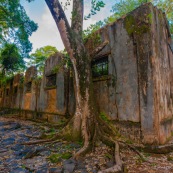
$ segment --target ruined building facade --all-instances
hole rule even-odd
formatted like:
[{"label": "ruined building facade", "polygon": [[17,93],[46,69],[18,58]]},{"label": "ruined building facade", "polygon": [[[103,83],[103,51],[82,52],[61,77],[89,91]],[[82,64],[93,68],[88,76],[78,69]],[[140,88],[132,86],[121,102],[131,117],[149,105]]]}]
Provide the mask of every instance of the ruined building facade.
[{"label": "ruined building facade", "polygon": [[[173,53],[171,49],[171,35],[169,30],[168,23],[163,13],[151,4],[145,4],[115,22],[108,25],[97,31],[92,37],[87,40],[86,47],[90,52],[102,42],[107,40],[109,42],[106,46],[93,60],[91,64],[93,75],[94,91],[99,108],[100,114],[108,116],[110,120],[112,120],[120,134],[124,135],[133,140],[142,142],[148,144],[163,144],[170,138],[173,131]],[[30,67],[26,72],[22,83],[22,75],[16,75],[13,80],[9,82],[6,86],[1,86],[0,91],[0,106],[3,108],[9,108],[19,110],[21,115],[27,118],[38,118],[53,122],[63,121],[74,113],[75,109],[75,100],[73,84],[73,73],[63,65],[64,58],[62,54],[58,53],[46,60],[43,78],[37,81],[37,71],[35,67]]]}]

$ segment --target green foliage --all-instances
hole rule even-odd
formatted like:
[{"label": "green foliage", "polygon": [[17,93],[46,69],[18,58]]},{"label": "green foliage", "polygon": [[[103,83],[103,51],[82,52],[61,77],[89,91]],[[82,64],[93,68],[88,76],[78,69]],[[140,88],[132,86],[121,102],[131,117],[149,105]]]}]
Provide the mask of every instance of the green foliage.
[{"label": "green foliage", "polygon": [[104,121],[108,123],[110,122],[109,117],[108,119],[107,115],[103,112],[100,113],[100,118]]},{"label": "green foliage", "polygon": [[103,26],[104,26],[103,22],[100,21],[95,24],[94,25],[90,25],[90,27],[89,27],[85,30],[83,32],[83,38],[84,42],[87,42],[87,40],[92,38],[95,43],[93,44],[96,45],[99,43],[101,43],[101,38],[99,34],[95,34],[95,32]]},{"label": "green foliage", "polygon": [[49,162],[56,163],[57,163],[61,161],[61,159],[68,159],[72,157],[72,154],[69,152],[67,152],[65,153],[60,154],[60,153],[50,155],[48,159],[51,161]]},{"label": "green foliage", "polygon": [[99,11],[101,11],[99,10],[105,6],[105,3],[103,1],[91,0],[91,8],[90,13],[86,16],[83,18],[86,20],[92,16],[93,15],[94,15]]},{"label": "green foliage", "polygon": [[109,16],[106,20],[105,19],[106,23],[112,22],[113,19],[114,21],[126,14],[130,12],[141,5],[142,3],[146,3],[148,1],[144,0],[122,0],[116,3],[115,4],[112,8],[113,15],[109,18]]},{"label": "green foliage", "polygon": [[49,58],[49,57],[59,51],[55,48],[57,47],[49,46],[50,45],[43,47],[42,47],[36,50],[35,53],[31,54],[30,56],[30,60],[27,65],[29,66],[34,65],[37,67],[38,72],[38,76],[42,76],[43,74],[44,67],[46,59]]},{"label": "green foliage", "polygon": [[60,158],[60,154],[53,154],[51,155],[50,155],[48,159],[49,159],[51,163],[57,163],[61,161]]},{"label": "green foliage", "polygon": [[65,153],[64,152],[61,156],[62,159],[68,159],[72,157],[72,154],[69,152]]},{"label": "green foliage", "polygon": [[169,22],[169,23],[171,34],[173,34],[173,10],[172,12],[173,6],[173,0],[158,0],[160,1],[156,0],[149,0],[152,2],[156,5],[159,7],[157,8],[159,8],[163,11],[164,11]]},{"label": "green foliage", "polygon": [[112,159],[113,157],[110,153],[106,153],[105,156],[107,158]]},{"label": "green foliage", "polygon": [[[150,30],[150,28],[148,24],[146,23],[142,25],[138,25],[138,24],[134,17],[132,16],[134,15],[128,15],[125,19],[125,27],[127,32],[130,36],[134,33],[139,36],[144,33],[145,33]],[[150,20],[149,16],[146,17]]]},{"label": "green foliage", "polygon": [[33,32],[37,30],[37,24],[30,20],[26,13],[22,5],[21,7],[20,0],[1,0],[0,3],[0,43],[2,46],[7,43],[13,43],[19,48],[20,52],[20,54],[24,57],[28,57],[28,53],[31,51],[32,47],[32,45],[29,40],[29,36],[31,36]]},{"label": "green foliage", "polygon": [[128,144],[133,144],[133,141],[129,139],[127,139],[126,142]]},{"label": "green foliage", "polygon": [[10,75],[4,76],[1,72],[0,75],[0,85],[5,86],[8,82],[8,81],[12,80],[13,76],[14,75]]},{"label": "green foliage", "polygon": [[12,75],[16,72],[19,72],[25,68],[25,64],[23,59],[19,52],[18,47],[17,49],[16,45],[12,44],[5,44],[4,48],[1,50],[0,57],[0,62],[2,71],[1,72],[2,76],[7,76]]},{"label": "green foliage", "polygon": [[[136,0],[119,0],[121,1],[117,1],[113,6],[111,11],[113,14],[109,17],[105,19],[102,21],[100,21],[95,24],[90,25],[87,29],[83,31],[83,38],[85,39],[88,37],[97,30],[105,25],[109,23],[111,23],[115,21],[128,13],[132,11],[138,7],[142,4],[147,2],[151,2],[164,12],[166,13],[166,16],[169,22],[170,28],[171,33],[173,34],[173,11],[172,13],[173,5],[173,0]],[[153,16],[149,16],[150,18]]]}]

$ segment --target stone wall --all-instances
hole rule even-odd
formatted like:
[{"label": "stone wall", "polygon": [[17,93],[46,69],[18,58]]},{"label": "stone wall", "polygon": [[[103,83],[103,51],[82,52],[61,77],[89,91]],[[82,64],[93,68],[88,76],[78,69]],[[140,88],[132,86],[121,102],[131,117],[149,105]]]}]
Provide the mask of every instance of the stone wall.
[{"label": "stone wall", "polygon": [[[91,66],[96,63],[106,61],[108,68],[108,72],[101,76],[95,77],[93,74],[94,91],[100,114],[104,115],[113,121],[119,133],[133,140],[149,144],[163,144],[170,138],[173,131],[173,55],[171,48],[171,37],[167,21],[164,14],[150,3],[143,5],[115,22],[108,25],[102,28],[95,33],[89,39],[86,43],[86,48],[91,52],[102,42],[107,41],[109,42],[103,50],[93,58]],[[1,107],[17,108],[22,109],[22,114],[28,118],[38,118],[45,119],[52,122],[56,122],[63,121],[68,115],[73,116],[75,109],[75,97],[73,85],[73,71],[65,68],[64,63],[64,58],[62,54],[58,53],[46,60],[43,78],[40,80],[36,79],[37,71],[35,67],[31,67],[26,71],[24,79],[24,84],[20,85],[20,75],[15,76],[13,81],[8,83],[5,88],[1,87],[2,97],[0,94],[0,101]],[[10,93],[8,96],[6,90]]]},{"label": "stone wall", "polygon": [[125,130],[123,132],[127,137],[131,133],[133,133],[133,125],[131,125],[131,130],[123,128],[122,124],[127,122],[138,123],[137,128],[141,135],[138,135],[144,143],[156,144],[161,143],[165,143],[167,139],[169,139],[173,130],[172,88],[173,76],[172,66],[173,56],[170,44],[171,42],[171,37],[167,21],[164,14],[150,3],[141,6],[132,12],[117,21],[102,28],[95,33],[92,39],[88,40],[86,45],[90,52],[97,46],[94,37],[98,34],[102,42],[107,40],[110,43],[94,58],[100,58],[104,56],[108,56],[109,66],[109,72],[108,77],[94,80],[95,91],[100,111],[108,115],[111,119],[115,120],[116,127],[121,127]]},{"label": "stone wall", "polygon": [[59,121],[59,117],[55,115],[64,116],[62,117],[66,116],[67,108],[67,99],[68,101],[67,94],[67,81],[68,77],[67,75],[68,71],[67,70],[64,66],[64,58],[62,54],[58,53],[55,54],[48,59],[47,60],[45,64],[45,68],[43,78],[41,81],[41,85],[39,94],[38,105],[38,112],[44,112],[47,114],[44,114],[44,118],[47,117],[49,121],[51,121],[55,122]]}]

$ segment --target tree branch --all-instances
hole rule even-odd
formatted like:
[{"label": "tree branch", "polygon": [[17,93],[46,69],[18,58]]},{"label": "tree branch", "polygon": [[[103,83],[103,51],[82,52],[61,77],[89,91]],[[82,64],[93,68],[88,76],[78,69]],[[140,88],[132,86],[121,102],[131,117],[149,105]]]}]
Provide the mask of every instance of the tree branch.
[{"label": "tree branch", "polygon": [[73,56],[72,47],[71,43],[72,43],[71,33],[71,29],[66,17],[66,16],[59,1],[60,0],[45,0],[46,3],[49,8],[50,11],[54,19],[59,31],[61,37],[65,47],[70,57]]},{"label": "tree branch", "polygon": [[82,37],[83,25],[83,16],[84,4],[83,0],[73,0],[73,5],[72,20],[72,27],[71,27],[74,32],[81,35]]}]

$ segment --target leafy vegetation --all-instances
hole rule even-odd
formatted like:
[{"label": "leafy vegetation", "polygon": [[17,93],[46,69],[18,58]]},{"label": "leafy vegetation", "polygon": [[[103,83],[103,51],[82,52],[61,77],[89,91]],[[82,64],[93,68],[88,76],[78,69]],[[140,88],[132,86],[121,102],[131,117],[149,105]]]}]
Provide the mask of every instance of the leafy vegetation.
[{"label": "leafy vegetation", "polygon": [[39,77],[40,76],[42,76],[43,72],[46,59],[57,52],[59,51],[55,48],[57,47],[49,46],[50,45],[43,47],[42,47],[36,50],[35,53],[31,54],[30,57],[30,61],[28,62],[28,66],[33,65],[35,65],[37,68]]},{"label": "leafy vegetation", "polygon": [[56,163],[60,162],[60,154],[54,154],[50,155],[48,159],[49,159],[51,163]]},{"label": "leafy vegetation", "polygon": [[115,21],[121,17],[132,11],[138,7],[142,4],[147,2],[151,2],[152,3],[162,10],[162,11],[166,13],[167,18],[169,22],[170,28],[171,33],[173,34],[173,15],[172,11],[173,5],[173,1],[171,0],[119,0],[121,1],[117,1],[113,6],[111,11],[113,14],[109,17],[103,20],[104,21],[99,21],[94,24],[90,25],[87,29],[83,31],[83,36],[84,40],[94,33],[97,30],[105,25],[109,23],[111,23]]},{"label": "leafy vegetation", "polygon": [[19,50],[15,44],[5,44],[3,49],[1,50],[0,55],[0,66],[1,64],[0,78],[1,84],[5,84],[12,76],[18,72],[22,72],[25,68],[25,64],[24,60],[20,54]]},{"label": "leafy vegetation", "polygon": [[29,40],[29,36],[31,36],[33,32],[37,30],[37,24],[30,20],[26,13],[24,8],[23,7],[20,3],[20,0],[1,0],[0,3],[0,48],[4,47],[4,44],[8,43],[15,44],[18,48],[20,53],[22,57],[28,57],[28,54],[31,50],[32,49],[32,45]]},{"label": "leafy vegetation", "polygon": [[48,159],[51,161],[49,162],[56,163],[57,163],[61,161],[61,159],[68,159],[72,157],[72,154],[70,152],[66,152],[61,154],[59,153],[50,155]]},{"label": "leafy vegetation", "polygon": [[109,117],[108,119],[107,115],[103,112],[100,113],[100,118],[104,121],[108,123],[109,121],[110,123]]},{"label": "leafy vegetation", "polygon": [[29,53],[32,49],[32,45],[29,40],[29,36],[31,36],[33,32],[37,30],[37,24],[30,20],[26,13],[24,8],[20,5],[20,0],[1,0],[0,3],[0,80],[1,84],[5,84],[8,80],[12,78],[13,75],[19,72],[23,72],[24,68],[25,70],[25,65],[24,58],[28,58],[29,54]]},{"label": "leafy vegetation", "polygon": [[2,50],[1,53],[0,57],[0,61],[2,66],[2,73],[6,74],[13,73],[15,71],[17,71],[24,68],[25,67],[24,65],[24,61],[22,57],[19,52],[18,47],[17,49],[16,45],[12,44],[6,44]]}]

